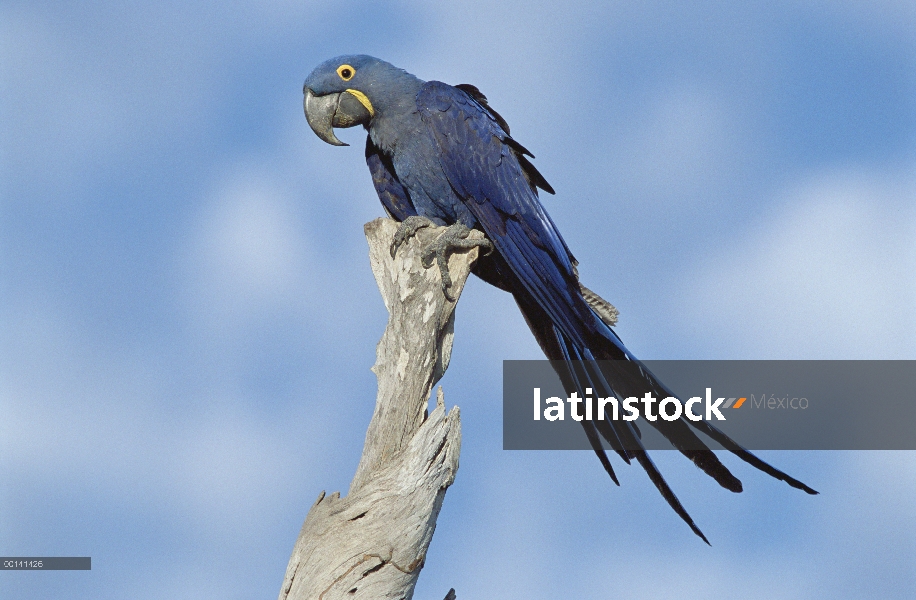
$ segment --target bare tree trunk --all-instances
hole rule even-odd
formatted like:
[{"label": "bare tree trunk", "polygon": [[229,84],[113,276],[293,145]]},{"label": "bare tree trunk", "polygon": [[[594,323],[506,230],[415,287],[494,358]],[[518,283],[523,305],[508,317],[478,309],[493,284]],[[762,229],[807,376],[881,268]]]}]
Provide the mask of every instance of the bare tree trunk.
[{"label": "bare tree trunk", "polygon": [[422,229],[391,258],[389,248],[398,224],[388,219],[378,219],[365,226],[373,272],[390,315],[387,328],[377,347],[377,360],[373,369],[378,379],[377,403],[366,437],[363,454],[347,496],[342,499],[338,491],[326,498],[323,491],[308,513],[290,559],[278,600],[383,598],[411,599],[445,494],[457,472],[461,438],[459,408],[446,412],[442,392],[439,388],[436,407],[427,417],[429,393],[448,366],[452,344],[455,305],[479,250],[455,252],[449,260],[455,302],[449,301],[442,292],[439,268],[423,268],[420,251],[442,231],[438,228]]}]

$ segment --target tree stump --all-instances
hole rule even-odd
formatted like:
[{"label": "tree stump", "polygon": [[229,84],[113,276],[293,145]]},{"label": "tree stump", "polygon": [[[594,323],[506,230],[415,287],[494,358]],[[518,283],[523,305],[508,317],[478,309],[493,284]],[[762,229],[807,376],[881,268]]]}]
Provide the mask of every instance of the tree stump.
[{"label": "tree stump", "polygon": [[[399,224],[389,219],[378,219],[365,225],[372,269],[389,314],[388,325],[378,345],[374,371],[379,382],[376,407],[366,435],[363,454],[347,495],[321,493],[308,513],[293,550],[278,600],[385,599],[411,599],[447,488],[453,483],[458,466],[461,439],[459,407],[446,412],[442,390],[438,390],[435,410],[428,414],[429,392],[448,367],[453,339],[455,306],[479,251],[475,249],[457,251],[449,257],[453,302],[443,294],[439,268],[423,268],[420,253],[444,228],[422,228],[391,257],[389,248]],[[471,237],[483,237],[480,232],[472,232]]]}]

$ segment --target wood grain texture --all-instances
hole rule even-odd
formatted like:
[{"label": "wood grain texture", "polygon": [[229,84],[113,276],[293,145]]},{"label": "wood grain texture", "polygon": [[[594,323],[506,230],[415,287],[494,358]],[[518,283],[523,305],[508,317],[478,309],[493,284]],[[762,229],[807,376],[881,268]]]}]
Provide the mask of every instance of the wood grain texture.
[{"label": "wood grain texture", "polygon": [[438,389],[436,407],[427,415],[429,393],[448,366],[454,329],[454,309],[479,250],[458,251],[448,259],[456,302],[449,301],[442,292],[439,268],[423,268],[420,251],[445,228],[422,229],[391,258],[389,248],[398,224],[390,219],[378,219],[365,226],[372,268],[389,315],[388,325],[378,345],[375,371],[378,381],[377,403],[366,437],[363,453],[346,498],[336,492],[326,498],[323,491],[308,513],[293,551],[278,599],[287,600],[383,598],[411,599],[446,491],[455,479],[461,443],[459,408],[446,412],[442,390]]}]

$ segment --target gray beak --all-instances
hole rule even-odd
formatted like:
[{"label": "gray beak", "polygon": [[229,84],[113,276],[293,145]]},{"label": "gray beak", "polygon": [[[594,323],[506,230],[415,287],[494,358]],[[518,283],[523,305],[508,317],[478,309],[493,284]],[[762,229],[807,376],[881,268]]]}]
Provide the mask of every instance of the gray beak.
[{"label": "gray beak", "polygon": [[318,137],[327,143],[337,146],[345,146],[349,145],[337,139],[333,127],[350,127],[368,122],[372,116],[356,97],[347,92],[329,94],[316,97],[309,88],[305,88],[304,103],[305,116],[309,125]]}]

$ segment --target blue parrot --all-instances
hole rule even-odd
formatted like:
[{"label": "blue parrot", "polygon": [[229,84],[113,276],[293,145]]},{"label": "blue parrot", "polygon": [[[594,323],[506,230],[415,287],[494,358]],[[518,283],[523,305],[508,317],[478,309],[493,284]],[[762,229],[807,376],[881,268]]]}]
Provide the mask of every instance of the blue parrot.
[{"label": "blue parrot", "polygon": [[[346,145],[337,138],[333,129],[363,125],[368,132],[365,154],[375,188],[387,213],[401,223],[391,247],[391,254],[420,228],[435,224],[448,227],[422,254],[427,269],[436,261],[441,271],[444,291],[449,297],[451,284],[446,257],[453,249],[480,246],[483,250],[473,272],[485,281],[512,294],[545,355],[551,360],[568,392],[592,388],[598,396],[642,397],[647,391],[660,398],[674,395],[631,354],[611,327],[616,323],[617,309],[579,283],[575,258],[539,200],[538,189],[551,194],[555,192],[530,161],[534,156],[510,135],[509,126],[476,87],[466,84],[453,86],[437,81],[424,81],[384,61],[365,55],[348,55],[329,59],[313,70],[304,83],[304,107],[308,124],[320,139],[332,145]],[[650,423],[692,462],[730,492],[741,492],[742,485],[690,428],[699,430],[745,461],[764,472],[812,495],[818,492],[756,457],[706,421],[680,420],[657,420]],[[632,421],[581,421],[586,436],[608,475],[619,485],[601,438],[627,463],[637,460],[666,501],[700,538],[709,543],[663,478],[640,441],[640,432]],[[487,239],[476,241],[467,239],[470,229],[481,230]]]}]

